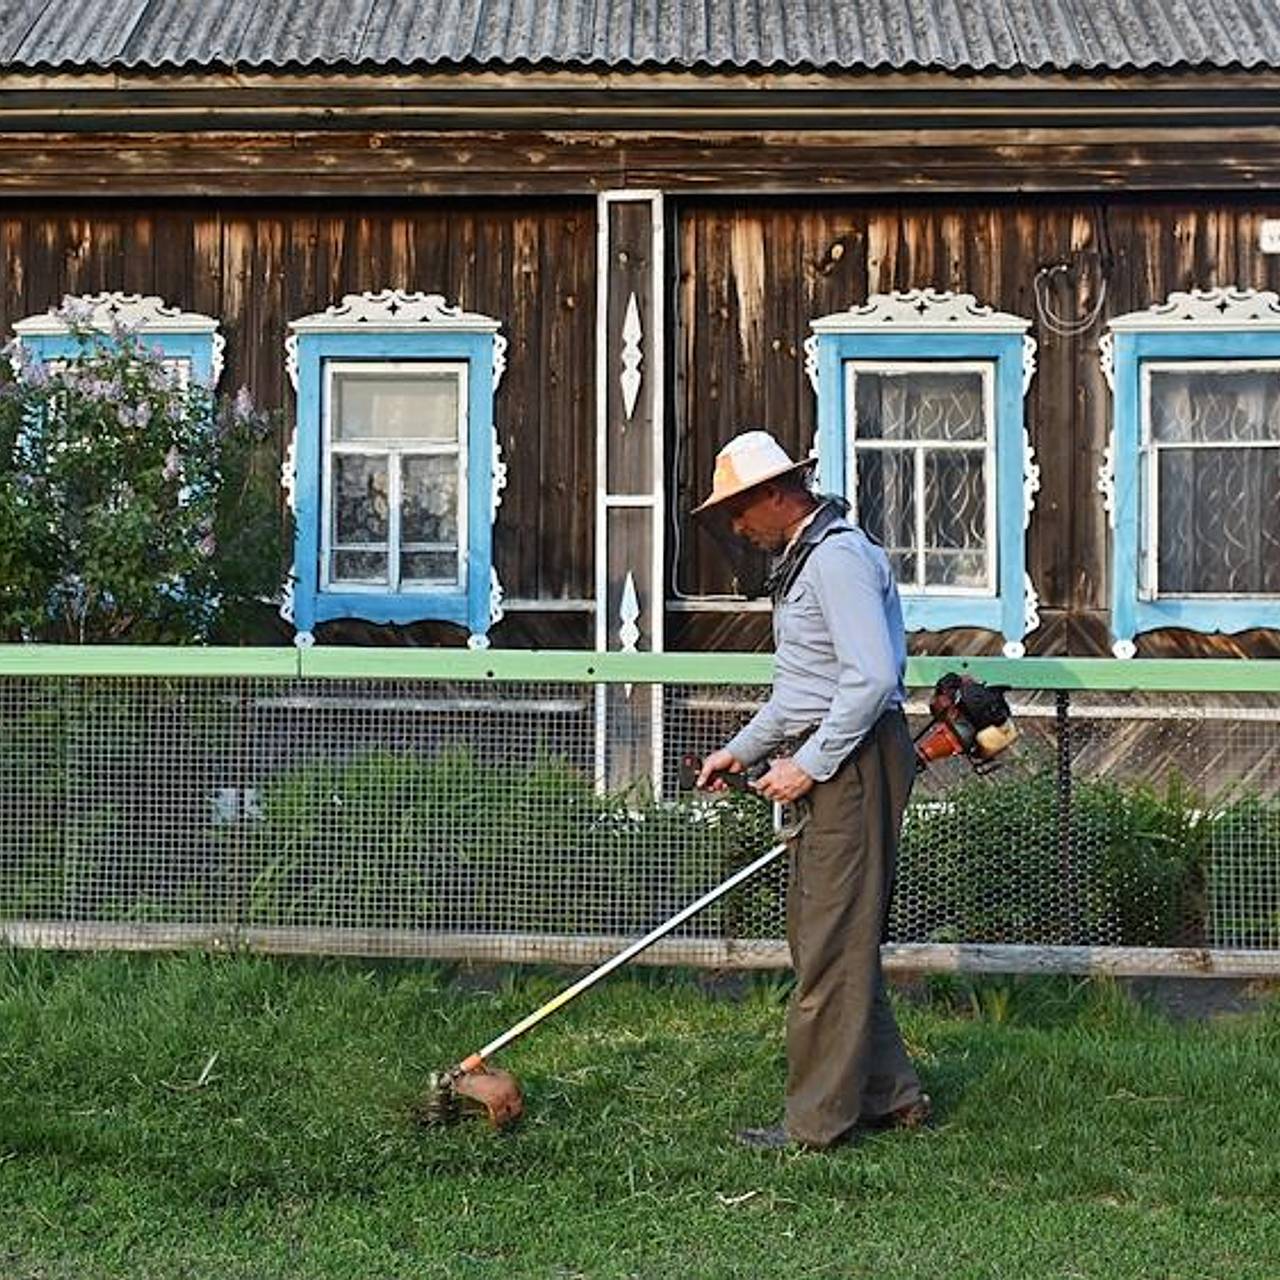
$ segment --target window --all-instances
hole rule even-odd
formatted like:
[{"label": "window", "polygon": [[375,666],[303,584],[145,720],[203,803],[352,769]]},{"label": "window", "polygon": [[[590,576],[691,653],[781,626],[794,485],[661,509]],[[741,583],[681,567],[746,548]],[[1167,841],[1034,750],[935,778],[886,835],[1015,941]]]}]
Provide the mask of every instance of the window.
[{"label": "window", "polygon": [[298,644],[311,644],[315,623],[341,617],[404,623],[432,618],[466,626],[472,647],[486,647],[488,628],[501,617],[501,589],[491,563],[492,524],[505,478],[493,421],[492,396],[502,371],[505,344],[495,321],[446,306],[438,295],[389,293],[348,296],[340,305],[290,324],[289,367],[298,395],[298,417],[284,480],[297,518],[295,581],[284,611],[298,627]]},{"label": "window", "polygon": [[1113,320],[1103,343],[1103,368],[1114,394],[1112,436],[1099,481],[1111,522],[1113,650],[1119,657],[1133,657],[1137,633],[1168,626],[1205,631],[1232,631],[1280,623],[1280,309],[1275,295],[1233,290],[1173,295],[1166,304]]},{"label": "window", "polygon": [[184,388],[193,376],[214,388],[222,372],[225,340],[218,330],[218,321],[208,316],[169,307],[161,297],[116,293],[64,297],[61,311],[52,311],[16,322],[13,328],[20,342],[38,359],[50,365],[58,365],[77,355],[79,345],[66,320],[109,334],[123,327],[134,332],[143,343],[160,351],[164,365],[173,371]]},{"label": "window", "polygon": [[371,363],[328,361],[326,365],[326,462],[324,516],[323,587],[339,585],[401,591],[435,588],[456,589],[466,573],[466,364],[411,362]]},{"label": "window", "polygon": [[1006,654],[1021,656],[1024,635],[1038,625],[1037,599],[1025,570],[1024,535],[1039,477],[1023,422],[1023,398],[1034,369],[1034,343],[1026,334],[1029,322],[979,306],[971,296],[926,291],[873,296],[865,305],[814,321],[806,347],[808,371],[818,399],[819,486],[845,495],[860,526],[884,547],[898,580],[906,625],[911,631],[971,625],[1001,632]]},{"label": "window", "polygon": [[893,365],[851,360],[845,362],[849,384],[846,403],[853,406],[847,438],[847,473],[855,479],[849,491],[854,513],[861,526],[885,548],[901,588],[918,593],[995,593],[995,535],[991,494],[995,455],[991,389],[994,371],[993,364],[908,363]]}]

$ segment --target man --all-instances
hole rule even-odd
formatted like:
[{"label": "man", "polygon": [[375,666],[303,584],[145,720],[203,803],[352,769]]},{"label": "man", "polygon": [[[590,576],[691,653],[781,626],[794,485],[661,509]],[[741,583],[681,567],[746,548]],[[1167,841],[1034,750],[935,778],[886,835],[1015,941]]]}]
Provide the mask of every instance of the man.
[{"label": "man", "polygon": [[844,518],[846,503],[814,497],[807,484],[808,462],[795,463],[765,431],[748,431],[731,440],[717,456],[712,493],[694,515],[724,517],[735,535],[778,555],[771,577],[776,670],[770,700],[735,737],[705,760],[697,785],[716,790],[719,771],[741,770],[771,756],[769,769],[753,786],[767,799],[807,810],[807,820],[792,839],[786,928],[797,982],[786,1014],[787,1075],[784,1126],[740,1132],[739,1139],[750,1146],[826,1148],[852,1137],[855,1127],[920,1127],[929,1117],[930,1105],[907,1055],[886,993],[878,951],[889,912],[902,817],[915,772],[914,753],[904,714],[905,637],[896,583],[883,550]]}]

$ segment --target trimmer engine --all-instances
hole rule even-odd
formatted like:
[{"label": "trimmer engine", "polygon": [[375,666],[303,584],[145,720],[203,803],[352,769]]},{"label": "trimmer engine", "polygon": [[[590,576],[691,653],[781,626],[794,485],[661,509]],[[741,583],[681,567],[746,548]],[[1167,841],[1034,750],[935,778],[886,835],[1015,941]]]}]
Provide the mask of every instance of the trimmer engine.
[{"label": "trimmer engine", "polygon": [[986,772],[997,765],[996,757],[1011,745],[1018,735],[1005,695],[1009,686],[989,686],[974,677],[948,672],[937,681],[929,703],[931,722],[915,739],[917,766],[920,771],[932,762],[955,755],[964,755],[978,772]]}]

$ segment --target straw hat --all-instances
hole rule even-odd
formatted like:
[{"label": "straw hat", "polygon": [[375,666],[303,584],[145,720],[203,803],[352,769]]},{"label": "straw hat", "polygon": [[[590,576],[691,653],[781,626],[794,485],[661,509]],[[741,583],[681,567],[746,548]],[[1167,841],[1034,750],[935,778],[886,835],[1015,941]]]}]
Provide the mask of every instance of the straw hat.
[{"label": "straw hat", "polygon": [[711,495],[692,511],[696,515],[756,486],[790,473],[803,471],[813,466],[815,460],[811,458],[796,463],[768,432],[761,430],[749,430],[731,439],[717,454]]}]

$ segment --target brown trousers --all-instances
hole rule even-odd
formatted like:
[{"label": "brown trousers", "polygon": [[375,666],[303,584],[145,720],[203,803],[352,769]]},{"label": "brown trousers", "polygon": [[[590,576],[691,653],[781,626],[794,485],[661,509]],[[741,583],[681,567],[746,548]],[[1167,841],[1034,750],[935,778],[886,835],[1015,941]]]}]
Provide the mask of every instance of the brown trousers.
[{"label": "brown trousers", "polygon": [[918,1099],[921,1084],[908,1056],[887,997],[879,952],[889,914],[902,818],[915,773],[913,748],[903,713],[885,712],[871,733],[832,778],[812,788],[808,821],[792,841],[787,912],[788,937],[796,979],[786,1022],[787,1074],[785,1124],[792,1139],[821,1148],[841,1139],[861,1119],[874,1119]]}]

